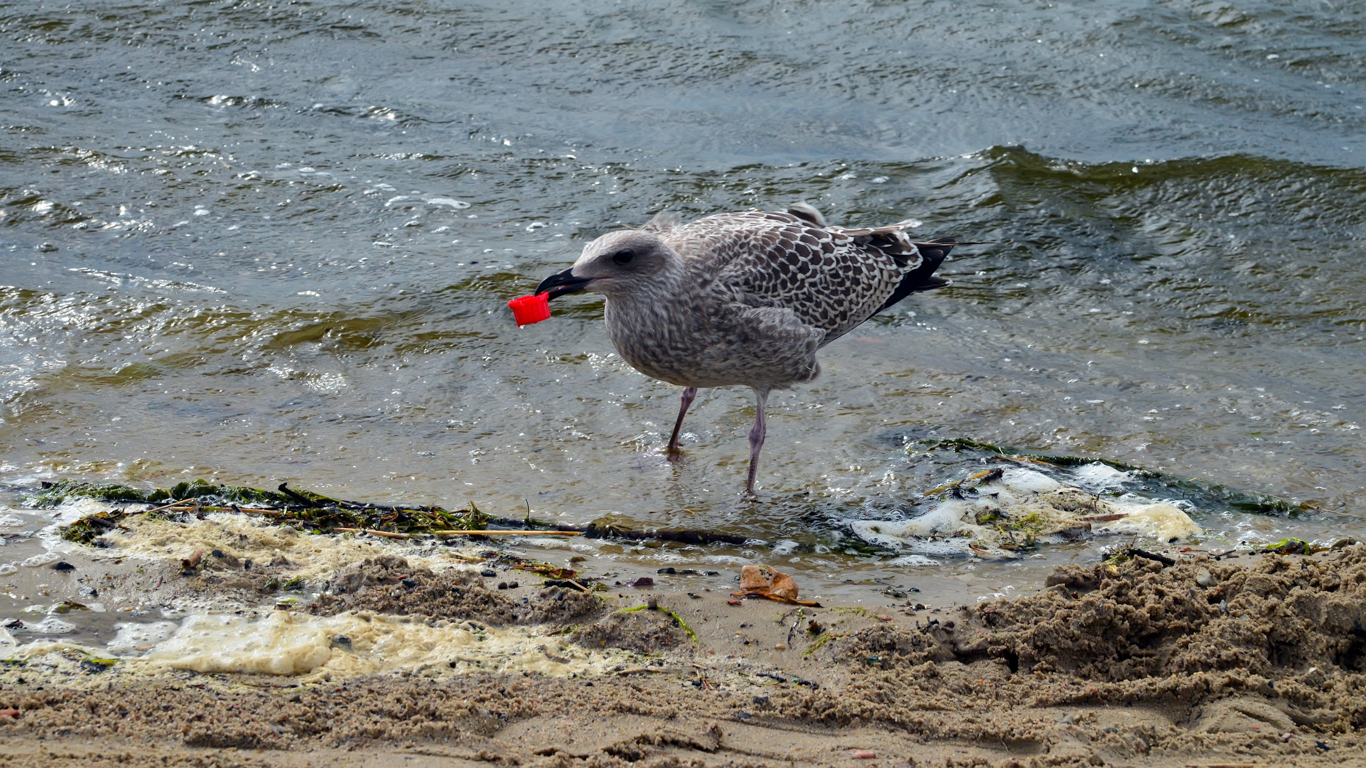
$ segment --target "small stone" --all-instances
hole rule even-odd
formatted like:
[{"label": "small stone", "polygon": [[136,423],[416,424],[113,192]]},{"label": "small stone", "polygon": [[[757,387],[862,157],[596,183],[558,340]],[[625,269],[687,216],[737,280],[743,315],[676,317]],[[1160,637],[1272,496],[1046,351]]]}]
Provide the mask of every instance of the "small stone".
[{"label": "small stone", "polygon": [[774,646],[775,650],[783,651],[788,649],[786,643],[779,643]]},{"label": "small stone", "polygon": [[1214,583],[1214,579],[1208,570],[1202,568],[1195,574],[1195,582],[1201,587],[1209,587]]},{"label": "small stone", "polygon": [[654,580],[649,577],[641,577],[631,582],[631,586],[639,588],[648,588],[654,586]]},{"label": "small stone", "polygon": [[657,574],[662,574],[673,575],[677,573],[677,570],[673,567],[665,567],[657,570]]},{"label": "small stone", "polygon": [[852,759],[867,760],[876,758],[876,752],[869,750],[855,749],[850,751],[849,756]]},{"label": "small stone", "polygon": [[71,572],[75,570],[74,566],[64,561],[59,561],[51,566],[53,570],[65,573]]},{"label": "small stone", "polygon": [[496,577],[496,572],[491,569],[485,569],[481,571],[481,576],[488,578]]}]

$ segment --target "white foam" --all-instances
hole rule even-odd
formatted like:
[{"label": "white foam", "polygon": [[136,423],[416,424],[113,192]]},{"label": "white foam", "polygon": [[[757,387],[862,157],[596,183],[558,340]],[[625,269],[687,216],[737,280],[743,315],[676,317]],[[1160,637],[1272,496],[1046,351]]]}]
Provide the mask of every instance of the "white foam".
[{"label": "white foam", "polygon": [[70,498],[65,500],[49,513],[49,518],[59,525],[70,525],[91,514],[108,511],[114,506],[91,498]]},{"label": "white foam", "polygon": [[179,631],[146,654],[149,661],[205,673],[237,672],[281,675],[330,674],[371,674],[386,670],[424,668],[446,671],[536,672],[558,675],[602,669],[610,663],[610,656],[563,644],[558,638],[528,635],[525,630],[484,628],[467,624],[439,627],[390,617],[347,613],[329,617],[317,617],[277,610],[260,617],[233,615],[195,615],[187,618]]},{"label": "white foam", "polygon": [[925,566],[936,566],[941,564],[941,561],[930,558],[920,554],[909,554],[895,558],[887,563],[888,565],[895,566],[908,566],[912,567]]},{"label": "white foam", "polygon": [[147,649],[170,638],[180,626],[176,622],[162,621],[149,624],[142,623],[122,622],[115,625],[117,634],[107,645],[108,650],[115,653],[128,653]]},{"label": "white foam", "polygon": [[1188,538],[1201,533],[1201,529],[1181,510],[1168,504],[1157,503],[1142,506],[1130,507],[1124,510],[1126,516],[1117,520],[1093,525],[1093,532],[1105,534],[1134,534],[1164,541]]},{"label": "white foam", "polygon": [[1094,491],[1119,488],[1126,482],[1133,479],[1133,473],[1119,470],[1099,462],[1095,462],[1072,469],[1071,475],[1081,487]]},{"label": "white foam", "polygon": [[1024,468],[1013,467],[1004,470],[1001,478],[991,485],[1000,485],[1011,491],[1019,493],[1047,493],[1061,488],[1062,484],[1042,473]]},{"label": "white foam", "polygon": [[470,203],[450,198],[431,198],[424,201],[430,205],[441,205],[448,206],[456,210],[467,209],[471,207]]},{"label": "white foam", "polygon": [[60,559],[60,555],[54,552],[49,551],[34,555],[22,561],[20,565],[27,567],[37,567],[53,563]]},{"label": "white foam", "polygon": [[[878,546],[927,557],[975,555],[993,557],[1017,557],[1020,546],[1031,542],[1049,544],[1070,540],[1088,528],[1093,535],[1133,534],[1166,542],[1198,535],[1202,531],[1181,508],[1132,495],[1116,500],[1095,498],[1094,492],[1062,483],[1038,471],[1012,466],[991,482],[963,489],[962,497],[942,500],[914,519],[891,521],[850,521],[849,526],[856,537]],[[1131,476],[1095,462],[1081,475],[1094,483],[1110,483]],[[1095,517],[1123,516],[1111,521],[1095,521]]]},{"label": "white foam", "polygon": [[34,625],[27,625],[30,630],[43,634],[65,634],[73,632],[77,629],[75,624],[59,619],[54,616],[48,616],[40,622]]}]

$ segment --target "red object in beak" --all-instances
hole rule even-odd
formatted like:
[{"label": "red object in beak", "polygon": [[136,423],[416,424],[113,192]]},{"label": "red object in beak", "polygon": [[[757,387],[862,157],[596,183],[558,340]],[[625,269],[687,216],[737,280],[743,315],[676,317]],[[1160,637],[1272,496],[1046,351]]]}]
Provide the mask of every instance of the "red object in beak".
[{"label": "red object in beak", "polygon": [[516,298],[507,303],[513,312],[515,320],[519,327],[543,321],[551,317],[548,294],[542,293],[534,295],[529,295]]}]

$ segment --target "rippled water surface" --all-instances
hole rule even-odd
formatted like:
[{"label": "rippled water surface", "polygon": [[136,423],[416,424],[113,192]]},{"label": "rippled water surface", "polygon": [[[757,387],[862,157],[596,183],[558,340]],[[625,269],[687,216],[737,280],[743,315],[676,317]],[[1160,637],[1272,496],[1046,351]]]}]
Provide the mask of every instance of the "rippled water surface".
[{"label": "rippled water surface", "polygon": [[[1202,507],[1195,519],[1231,541],[1247,530],[1321,538],[1366,533],[1362,424],[1366,416],[1366,13],[1358,3],[1197,2],[657,3],[386,2],[0,3],[0,480],[18,488],[60,476],[165,485],[191,477],[272,487],[281,480],[339,497],[462,505],[581,524],[607,515],[632,526],[711,529],[803,544],[790,553],[590,548],[623,568],[702,559],[783,562],[819,591],[846,579],[945,580],[968,596],[1027,579],[1020,566],[951,561],[927,576],[865,551],[845,552],[839,520],[898,511],[929,488],[979,469],[923,462],[925,440],[958,438],[1115,460],[1330,509],[1292,521]],[[956,252],[942,270],[955,286],[911,299],[824,350],[818,383],[773,396],[758,498],[741,496],[754,403],[748,390],[706,390],[689,415],[685,461],[662,459],[679,392],[635,373],[612,352],[595,297],[557,300],[552,321],[517,330],[504,305],[568,263],[591,237],[669,209],[691,217],[800,200],[851,226],[916,218],[918,234],[995,241]],[[1049,551],[1038,565],[1094,556],[1093,544]]]}]

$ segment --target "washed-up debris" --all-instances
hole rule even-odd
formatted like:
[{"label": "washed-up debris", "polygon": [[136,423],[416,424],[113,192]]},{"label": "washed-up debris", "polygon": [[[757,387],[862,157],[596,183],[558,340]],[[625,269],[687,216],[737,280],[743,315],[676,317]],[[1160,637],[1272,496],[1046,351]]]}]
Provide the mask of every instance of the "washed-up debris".
[{"label": "washed-up debris", "polygon": [[1171,566],[1176,564],[1176,560],[1167,556],[1132,547],[1131,546],[1109,560],[1112,562],[1116,562],[1128,559],[1143,559],[1159,563],[1164,567]]},{"label": "washed-up debris", "polygon": [[732,594],[733,597],[756,597],[805,606],[820,607],[820,603],[813,601],[803,601],[798,599],[799,589],[794,579],[789,575],[768,566],[747,565],[742,567],[739,591]]},{"label": "washed-up debris", "polygon": [[296,491],[283,482],[275,492],[247,487],[216,485],[200,480],[180,483],[169,489],[138,490],[127,486],[65,480],[47,485],[27,499],[35,507],[54,507],[71,498],[89,498],[109,503],[136,504],[160,504],[152,509],[118,508],[86,516],[61,530],[65,539],[89,545],[99,536],[120,526],[120,521],[129,515],[144,514],[173,519],[182,515],[201,515],[206,512],[226,512],[267,516],[275,523],[314,533],[326,533],[345,528],[362,529],[399,533],[427,533],[443,530],[466,530],[485,527],[491,519],[472,504],[469,510],[453,513],[435,506],[403,505],[394,506],[339,500],[306,491]]},{"label": "washed-up debris", "polygon": [[1147,496],[1158,498],[1182,498],[1194,500],[1204,506],[1229,508],[1254,514],[1297,516],[1306,513],[1326,513],[1362,517],[1342,510],[1329,509],[1302,502],[1296,502],[1260,492],[1242,490],[1219,484],[1179,477],[1122,462],[1100,458],[1048,454],[962,438],[919,441],[913,443],[911,449],[929,454],[950,451],[959,456],[978,456],[984,462],[999,462],[1051,470],[1106,470],[1121,474]]},{"label": "washed-up debris", "polygon": [[1041,545],[1078,540],[1100,535],[1132,534],[1167,543],[1196,536],[1202,531],[1181,508],[1164,502],[1128,496],[1111,497],[1062,482],[1033,468],[1015,466],[993,468],[932,490],[926,495],[928,509],[911,519],[884,521],[862,520],[849,523],[852,533],[870,544],[926,555],[955,556],[967,555],[1004,559],[1016,557]]},{"label": "washed-up debris", "polygon": [[[723,543],[737,545],[766,544],[746,537],[700,531],[635,531],[610,524],[581,526],[550,525],[533,520],[529,514],[521,520],[488,516],[471,502],[468,509],[453,512],[433,505],[388,505],[336,499],[312,492],[293,489],[283,482],[276,491],[237,486],[217,485],[201,480],[180,483],[168,489],[141,490],[124,485],[67,480],[43,484],[42,489],[29,495],[27,502],[38,508],[52,508],[69,499],[86,498],[124,506],[87,515],[62,529],[63,539],[90,545],[106,532],[123,527],[120,521],[131,515],[155,516],[171,520],[213,512],[264,516],[279,525],[314,534],[347,533],[398,539],[432,536],[440,538],[474,536],[574,536],[641,541],[669,541],[691,544]],[[134,507],[145,504],[158,505],[148,509]]]}]

